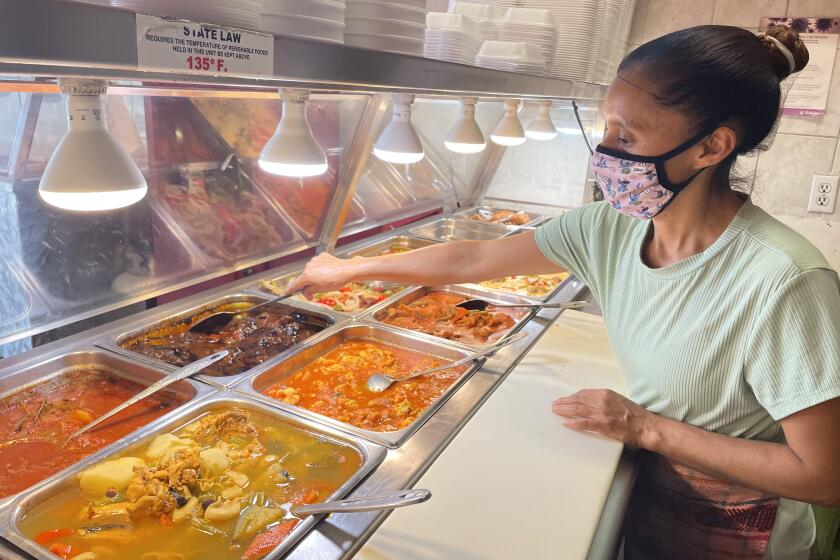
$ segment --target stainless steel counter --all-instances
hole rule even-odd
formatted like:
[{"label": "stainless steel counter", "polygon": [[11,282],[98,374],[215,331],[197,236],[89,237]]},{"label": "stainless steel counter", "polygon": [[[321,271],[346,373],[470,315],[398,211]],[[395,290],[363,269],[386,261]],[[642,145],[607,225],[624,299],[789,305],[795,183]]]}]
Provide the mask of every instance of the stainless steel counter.
[{"label": "stainless steel counter", "polygon": [[[531,335],[524,340],[506,347],[490,358],[452,394],[450,398],[399,448],[389,449],[383,463],[350,493],[349,497],[365,497],[389,490],[411,487],[436,459],[492,393],[503,381],[562,311],[544,310],[534,315],[520,328]],[[0,362],[0,377],[56,356],[79,344],[108,339],[141,323],[148,324],[211,300],[240,291],[262,277],[274,277],[286,270],[300,267],[300,262],[281,269],[276,269],[201,293],[76,335]],[[288,558],[304,560],[350,558],[386,518],[388,513],[333,514],[319,523],[289,554]],[[589,558],[612,558],[616,549],[620,526],[632,482],[631,462],[625,462],[620,469],[601,519]],[[586,287],[580,282],[572,278],[550,301],[564,301],[579,299]],[[399,235],[419,224],[415,223],[400,230],[396,230],[341,248],[341,253],[353,252],[372,244]],[[9,546],[0,546],[0,558],[27,558]],[[360,324],[359,318],[338,323],[323,333],[348,325]],[[427,223],[439,218],[430,218]]]}]

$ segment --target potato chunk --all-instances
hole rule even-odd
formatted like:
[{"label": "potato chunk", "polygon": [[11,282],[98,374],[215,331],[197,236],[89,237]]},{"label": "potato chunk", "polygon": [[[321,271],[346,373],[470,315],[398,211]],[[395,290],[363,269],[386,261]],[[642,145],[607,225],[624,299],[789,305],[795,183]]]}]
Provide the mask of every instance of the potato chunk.
[{"label": "potato chunk", "polygon": [[98,464],[82,472],[80,476],[80,486],[83,491],[92,495],[103,496],[111,487],[121,493],[126,489],[134,475],[134,467],[144,467],[145,463],[141,458],[131,457],[123,457]]},{"label": "potato chunk", "polygon": [[154,438],[145,452],[146,456],[151,459],[157,459],[171,453],[175,448],[190,447],[197,445],[193,440],[182,438],[172,434],[163,434]]},{"label": "potato chunk", "polygon": [[210,505],[205,512],[204,519],[210,522],[218,522],[230,520],[238,516],[241,508],[239,502],[235,501],[217,501]]},{"label": "potato chunk", "polygon": [[219,476],[229,469],[230,463],[226,453],[222,450],[216,447],[212,447],[201,451],[200,453],[202,470],[206,473],[215,476]]}]

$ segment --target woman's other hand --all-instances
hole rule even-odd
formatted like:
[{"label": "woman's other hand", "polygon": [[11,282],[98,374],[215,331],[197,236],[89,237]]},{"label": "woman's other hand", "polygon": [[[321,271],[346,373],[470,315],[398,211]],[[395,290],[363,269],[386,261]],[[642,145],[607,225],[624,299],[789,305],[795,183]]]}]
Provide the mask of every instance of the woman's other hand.
[{"label": "woman's other hand", "polygon": [[614,391],[606,389],[586,389],[556,400],[551,404],[554,413],[565,418],[564,426],[574,430],[594,432],[636,448],[647,448],[646,443],[654,432],[652,425],[659,417]]}]

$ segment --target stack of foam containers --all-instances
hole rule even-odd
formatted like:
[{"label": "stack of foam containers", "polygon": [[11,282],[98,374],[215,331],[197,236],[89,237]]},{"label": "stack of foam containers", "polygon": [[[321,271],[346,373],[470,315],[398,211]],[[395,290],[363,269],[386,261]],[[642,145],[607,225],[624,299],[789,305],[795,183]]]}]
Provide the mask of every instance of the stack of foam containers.
[{"label": "stack of foam containers", "polygon": [[431,12],[427,14],[427,23],[424,48],[424,57],[469,65],[474,64],[475,58],[482,44],[478,23],[463,14],[455,13]]},{"label": "stack of foam containers", "polygon": [[542,53],[538,47],[532,44],[521,42],[497,41],[485,41],[475,59],[476,65],[493,69],[530,74],[541,75],[545,73],[546,67],[545,60]]},{"label": "stack of foam containers", "polygon": [[505,9],[502,16],[496,23],[496,38],[500,41],[525,43],[537,47],[540,51],[545,64],[545,68],[550,75],[555,51],[555,45],[557,34],[551,12],[547,10],[535,8],[514,7]]}]

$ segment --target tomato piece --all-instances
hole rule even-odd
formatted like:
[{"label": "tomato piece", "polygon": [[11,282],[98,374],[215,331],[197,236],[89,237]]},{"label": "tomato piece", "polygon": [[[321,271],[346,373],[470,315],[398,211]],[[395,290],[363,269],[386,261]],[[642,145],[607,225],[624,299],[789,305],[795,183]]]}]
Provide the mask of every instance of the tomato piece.
[{"label": "tomato piece", "polygon": [[59,542],[55,542],[50,546],[48,550],[52,553],[56,555],[65,560],[68,560],[77,554],[74,548],[70,545],[64,544]]},{"label": "tomato piece", "polygon": [[343,293],[350,292],[354,289],[352,287],[348,286],[344,286],[339,289],[340,292],[345,292]]},{"label": "tomato piece", "polygon": [[43,546],[45,546],[55,540],[73,533],[72,529],[66,528],[58,528],[60,529],[47,530],[40,533],[34,538],[35,542]]},{"label": "tomato piece", "polygon": [[279,545],[288,535],[300,520],[293,519],[270,528],[256,536],[244,553],[242,557],[243,560],[256,560],[263,557]]},{"label": "tomato piece", "polygon": [[337,303],[335,299],[330,297],[319,298],[318,303],[332,307],[336,305]]}]

